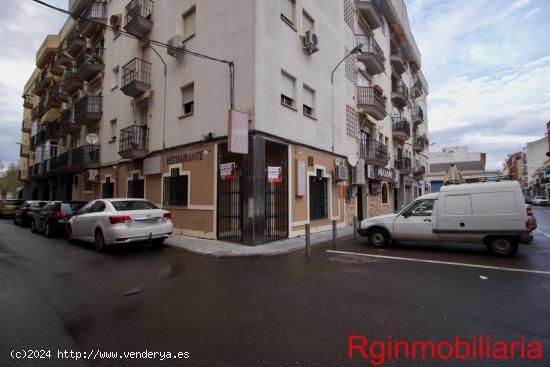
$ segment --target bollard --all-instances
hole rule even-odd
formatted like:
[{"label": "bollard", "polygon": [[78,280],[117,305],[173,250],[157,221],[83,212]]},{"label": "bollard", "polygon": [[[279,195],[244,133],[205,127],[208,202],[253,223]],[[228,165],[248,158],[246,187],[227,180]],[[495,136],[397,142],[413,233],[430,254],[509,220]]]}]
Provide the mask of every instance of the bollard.
[{"label": "bollard", "polygon": [[310,255],[310,224],[306,224],[305,227],[305,232],[306,250],[306,256],[309,257]]},{"label": "bollard", "polygon": [[332,220],[333,238],[333,248],[336,248],[337,230],[337,222],[336,220]]},{"label": "bollard", "polygon": [[354,240],[357,240],[357,218],[355,215],[353,218],[353,234]]}]

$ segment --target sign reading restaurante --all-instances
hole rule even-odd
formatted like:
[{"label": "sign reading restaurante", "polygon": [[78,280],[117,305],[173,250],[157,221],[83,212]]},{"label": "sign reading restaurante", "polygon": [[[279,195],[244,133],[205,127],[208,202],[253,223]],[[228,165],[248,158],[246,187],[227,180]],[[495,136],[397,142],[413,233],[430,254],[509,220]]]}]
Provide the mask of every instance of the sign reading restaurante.
[{"label": "sign reading restaurante", "polygon": [[200,151],[199,152],[187,153],[171,156],[167,157],[167,165],[175,164],[178,163],[194,161],[201,160],[203,159],[203,153],[204,152]]}]

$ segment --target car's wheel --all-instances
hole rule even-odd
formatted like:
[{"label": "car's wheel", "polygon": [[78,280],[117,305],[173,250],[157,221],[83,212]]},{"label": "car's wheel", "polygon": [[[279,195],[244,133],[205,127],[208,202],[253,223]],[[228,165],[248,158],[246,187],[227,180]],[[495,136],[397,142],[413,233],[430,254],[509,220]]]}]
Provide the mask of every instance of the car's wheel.
[{"label": "car's wheel", "polygon": [[165,238],[161,238],[159,239],[153,239],[152,241],[152,245],[155,247],[161,247],[163,244],[165,240]]},{"label": "car's wheel", "polygon": [[47,237],[51,238],[53,235],[49,222],[48,224],[47,222],[44,228],[44,235]]},{"label": "car's wheel", "polygon": [[36,224],[34,220],[32,220],[30,224],[32,234],[33,233],[38,233],[38,231],[36,227]]},{"label": "car's wheel", "polygon": [[99,229],[98,228],[95,232],[95,236],[94,237],[95,239],[94,244],[95,242],[95,247],[98,252],[103,252],[105,249],[105,243],[103,234],[101,230]]},{"label": "car's wheel", "polygon": [[380,248],[387,246],[389,243],[390,239],[388,235],[384,230],[375,228],[368,232],[368,239],[370,243],[373,247]]},{"label": "car's wheel", "polygon": [[67,225],[65,232],[65,236],[66,240],[68,243],[72,243],[74,242],[74,238],[72,230],[72,227],[69,225]]},{"label": "car's wheel", "polygon": [[490,251],[499,256],[505,257],[509,257],[513,256],[517,253],[518,249],[518,242],[512,238],[506,237],[494,237],[489,240],[488,244]]}]

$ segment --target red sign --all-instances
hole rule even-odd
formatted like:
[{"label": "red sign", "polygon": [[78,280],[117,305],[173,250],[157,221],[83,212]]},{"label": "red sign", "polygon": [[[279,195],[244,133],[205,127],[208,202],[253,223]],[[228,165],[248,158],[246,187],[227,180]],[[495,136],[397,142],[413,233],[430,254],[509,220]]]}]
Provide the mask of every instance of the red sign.
[{"label": "red sign", "polygon": [[271,183],[282,183],[283,181],[283,176],[282,167],[268,166],[268,182]]},{"label": "red sign", "polygon": [[232,163],[228,163],[220,164],[220,174],[221,180],[229,180],[233,179],[237,177],[236,166],[234,162],[230,162]]}]

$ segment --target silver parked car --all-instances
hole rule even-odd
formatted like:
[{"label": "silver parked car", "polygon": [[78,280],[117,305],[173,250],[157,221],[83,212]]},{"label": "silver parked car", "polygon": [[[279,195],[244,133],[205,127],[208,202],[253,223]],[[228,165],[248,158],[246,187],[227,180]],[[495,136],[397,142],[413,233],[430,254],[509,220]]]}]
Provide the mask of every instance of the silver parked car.
[{"label": "silver parked car", "polygon": [[90,202],[77,211],[70,219],[66,229],[67,241],[81,240],[94,243],[96,250],[103,251],[106,246],[138,242],[150,241],[155,245],[161,245],[172,232],[171,212],[161,209],[148,200],[122,198],[120,199],[101,199]]}]

